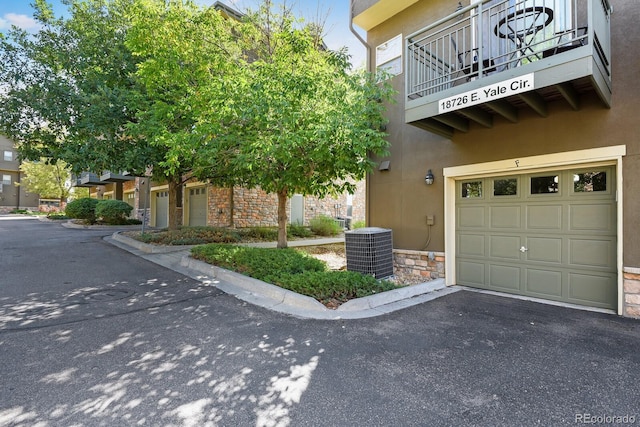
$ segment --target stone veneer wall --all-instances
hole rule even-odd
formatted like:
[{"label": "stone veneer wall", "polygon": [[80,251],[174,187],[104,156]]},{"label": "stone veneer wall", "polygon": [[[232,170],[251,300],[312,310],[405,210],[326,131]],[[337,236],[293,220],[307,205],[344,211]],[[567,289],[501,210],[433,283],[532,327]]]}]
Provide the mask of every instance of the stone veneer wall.
[{"label": "stone veneer wall", "polygon": [[341,216],[346,216],[347,205],[346,204],[346,196],[334,197],[329,196],[323,199],[319,199],[308,195],[304,200],[304,225],[308,225],[312,219],[321,215],[330,217]]},{"label": "stone veneer wall", "polygon": [[365,221],[366,217],[366,182],[367,181],[363,180],[359,182],[358,181],[356,191],[353,195],[352,204],[352,222],[359,221]]},{"label": "stone veneer wall", "polygon": [[278,203],[276,194],[268,194],[262,190],[258,189],[254,189],[234,188],[234,223],[236,227],[265,226],[273,226],[277,225],[277,205]]},{"label": "stone veneer wall", "polygon": [[640,318],[640,268],[635,268],[625,267],[623,270],[623,290],[624,294],[623,307],[623,315],[629,317]]},{"label": "stone veneer wall", "polygon": [[[307,226],[310,220],[320,215],[324,215],[332,217],[339,216],[344,218],[347,214],[347,193],[334,197],[328,197],[321,199],[309,196],[305,197],[304,212],[304,221]],[[352,222],[365,220],[366,194],[365,195],[366,183],[364,180],[356,183],[356,191],[353,195],[352,200]]]},{"label": "stone veneer wall", "polygon": [[[445,277],[445,254],[441,252],[432,252],[409,250],[393,249],[394,267],[394,272],[397,276],[402,277],[421,279],[427,281]],[[434,255],[434,260],[429,259],[430,252]]]},{"label": "stone veneer wall", "polygon": [[150,200],[142,199],[148,197],[144,186],[141,192],[141,182],[148,178],[139,177],[135,177],[135,179],[130,181],[125,181],[123,184],[123,194],[126,199],[127,193],[133,190],[135,193],[133,209],[131,215],[134,218],[145,222],[145,226],[150,224],[151,211],[150,206]]},{"label": "stone veneer wall", "polygon": [[[246,190],[237,186],[234,190],[234,227],[265,226],[277,226],[277,196],[273,194],[268,194],[259,189]],[[207,224],[211,226],[226,227],[230,225],[230,189],[208,186],[208,205]],[[347,197],[345,193],[337,198],[329,197],[323,199],[307,196],[304,201],[304,217],[305,225],[308,225],[310,220],[319,215],[336,216],[336,204],[341,205],[337,212],[341,216],[346,216],[347,208]],[[364,182],[353,197],[353,221],[364,220],[365,200],[364,186]],[[287,201],[287,214],[290,215],[290,201]]]},{"label": "stone veneer wall", "polygon": [[210,186],[209,185],[208,190],[207,204],[208,202],[207,223],[209,226],[222,227],[226,227],[230,225],[229,217],[230,201],[229,197],[230,191],[228,188],[222,188]]},{"label": "stone veneer wall", "polygon": [[[252,189],[250,190],[237,187],[233,189],[234,193],[234,197],[233,222],[235,227],[266,226],[277,226],[277,196],[273,194],[268,194],[259,189]],[[208,197],[208,214],[207,223],[211,226],[226,227],[231,225],[230,217],[231,213],[230,196],[230,189],[210,186]]]},{"label": "stone veneer wall", "polygon": [[123,192],[127,192],[135,189],[140,178],[136,178],[133,180],[123,182]]}]

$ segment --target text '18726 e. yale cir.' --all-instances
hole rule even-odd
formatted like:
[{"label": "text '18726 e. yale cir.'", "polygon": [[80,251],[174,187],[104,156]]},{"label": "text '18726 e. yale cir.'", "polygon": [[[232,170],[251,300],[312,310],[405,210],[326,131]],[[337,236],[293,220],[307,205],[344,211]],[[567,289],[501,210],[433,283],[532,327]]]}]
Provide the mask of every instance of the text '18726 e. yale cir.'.
[{"label": "text '18726 e. yale cir.'", "polygon": [[439,112],[444,113],[503,98],[532,90],[534,87],[534,73],[504,81],[457,95],[442,99],[439,103]]}]

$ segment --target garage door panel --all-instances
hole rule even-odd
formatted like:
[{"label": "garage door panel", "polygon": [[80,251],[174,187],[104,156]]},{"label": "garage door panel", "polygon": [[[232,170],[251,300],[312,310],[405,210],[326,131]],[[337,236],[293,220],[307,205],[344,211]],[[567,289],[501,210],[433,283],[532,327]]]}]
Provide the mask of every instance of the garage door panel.
[{"label": "garage door panel", "polygon": [[485,208],[482,206],[472,206],[470,207],[460,207],[458,210],[458,221],[459,227],[466,228],[485,228]]},{"label": "garage door panel", "polygon": [[520,281],[521,271],[519,267],[491,264],[489,272],[489,284],[492,288],[500,290],[516,291],[520,289]]},{"label": "garage door panel", "polygon": [[562,288],[563,276],[561,271],[554,271],[528,268],[526,271],[526,288],[527,293],[533,295],[544,298],[558,299],[562,297]]},{"label": "garage door panel", "polygon": [[562,213],[563,209],[561,204],[554,204],[552,205],[530,205],[526,207],[527,217],[527,228],[534,230],[562,230]]},{"label": "garage door panel", "polygon": [[479,263],[466,261],[460,262],[460,263],[458,270],[458,276],[461,284],[470,285],[485,286],[485,263]]},{"label": "garage door panel", "polygon": [[167,228],[168,224],[169,200],[167,191],[161,191],[155,193],[156,202],[155,205],[156,210],[155,217],[155,226],[159,228]]},{"label": "garage door panel", "polygon": [[[549,172],[524,173],[517,178],[517,195],[496,193],[495,184],[501,177],[476,178],[473,182],[479,188],[494,188],[493,194],[486,197],[457,197],[456,202],[456,271],[459,284],[565,302],[613,309],[617,307],[618,292],[617,263],[617,204],[611,182],[594,178],[593,170],[568,169]],[[601,175],[615,176],[615,167],[606,166],[593,169]]]},{"label": "garage door panel", "polygon": [[579,266],[596,267],[608,269],[615,265],[614,261],[616,254],[616,246],[614,241],[610,239],[604,239],[600,240],[594,239],[569,239],[569,246],[570,250],[569,263],[575,266]]},{"label": "garage door panel", "polygon": [[596,275],[592,274],[569,273],[568,284],[569,299],[574,303],[583,304],[608,308],[612,308],[616,306],[616,294],[617,282],[615,274]]},{"label": "garage door panel", "polygon": [[520,259],[520,254],[519,250],[521,240],[520,236],[500,236],[492,235],[489,240],[490,242],[490,256],[494,258],[502,258],[518,260]]},{"label": "garage door panel", "polygon": [[191,188],[189,191],[189,226],[205,226],[207,222],[207,194],[205,186],[200,188]]},{"label": "garage door panel", "polygon": [[609,232],[614,229],[615,219],[615,207],[609,204],[585,204],[571,205],[569,208],[569,219],[570,217],[569,229],[573,231],[592,231]]},{"label": "garage door panel", "polygon": [[527,261],[544,262],[560,264],[563,262],[562,257],[563,239],[560,237],[529,237],[526,239],[527,257]]},{"label": "garage door panel", "polygon": [[521,228],[521,206],[493,206],[490,208],[491,220],[491,228],[517,229]]},{"label": "garage door panel", "polygon": [[458,250],[460,255],[465,256],[485,256],[485,235],[469,234],[459,234],[458,239]]}]

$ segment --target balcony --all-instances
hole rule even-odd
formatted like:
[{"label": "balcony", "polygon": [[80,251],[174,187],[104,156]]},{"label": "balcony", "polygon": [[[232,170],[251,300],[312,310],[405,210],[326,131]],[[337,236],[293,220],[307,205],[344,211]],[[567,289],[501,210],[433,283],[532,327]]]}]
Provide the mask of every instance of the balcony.
[{"label": "balcony", "polygon": [[80,177],[75,177],[76,181],[76,187],[91,187],[100,185],[104,185],[99,176],[93,173],[87,172],[82,172]]},{"label": "balcony", "polygon": [[610,27],[610,0],[485,0],[466,7],[406,37],[405,49],[406,94],[405,122],[451,138],[455,131],[468,132],[471,122],[491,128],[495,114],[515,123],[520,109],[527,108],[546,118],[548,103],[560,99],[577,111],[580,107],[580,94],[595,91],[605,107],[609,107],[611,98]]}]

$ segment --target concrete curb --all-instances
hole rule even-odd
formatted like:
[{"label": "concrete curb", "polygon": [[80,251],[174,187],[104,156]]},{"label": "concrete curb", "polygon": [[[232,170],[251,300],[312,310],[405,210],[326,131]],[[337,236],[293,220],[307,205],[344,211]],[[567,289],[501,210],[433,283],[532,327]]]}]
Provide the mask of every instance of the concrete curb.
[{"label": "concrete curb", "polygon": [[119,242],[130,246],[135,248],[142,252],[151,254],[160,253],[179,252],[177,251],[189,250],[196,245],[172,246],[168,246],[154,245],[141,242],[135,239],[130,238],[121,234],[121,232],[115,232],[112,236],[113,239]]},{"label": "concrete curb", "polygon": [[437,279],[425,283],[408,286],[374,295],[355,299],[348,301],[340,306],[336,311],[354,311],[375,308],[394,302],[401,300],[409,299],[423,294],[438,291],[447,288],[443,279]]},{"label": "concrete curb", "polygon": [[[186,254],[180,259],[179,266],[191,272],[190,277],[197,278],[206,277],[211,283],[224,292],[233,295],[242,300],[271,310],[303,318],[331,320],[367,318],[386,314],[443,296],[461,290],[457,287],[447,287],[443,278],[420,284],[408,286],[374,295],[350,300],[334,310],[329,309],[317,300],[250,277],[197,260]],[[147,259],[161,263],[162,254],[180,251],[190,250],[193,246],[167,247],[147,244],[115,232],[111,240],[138,250]],[[315,241],[298,241],[296,246],[323,244]]]},{"label": "concrete curb", "polygon": [[142,225],[87,225],[74,223],[73,220],[62,221],[62,226],[66,228],[75,229],[83,229],[106,230],[121,229],[128,230],[133,230],[140,229]]},{"label": "concrete curb", "polygon": [[348,319],[372,317],[388,313],[446,295],[461,290],[456,287],[447,287],[443,279],[438,279],[421,284],[408,286],[374,295],[351,300],[341,305],[335,310],[329,309],[313,298],[231,271],[197,260],[188,255],[182,257],[181,265],[209,277],[213,277],[217,287],[226,292],[242,299],[273,310],[305,318],[326,319]]}]

